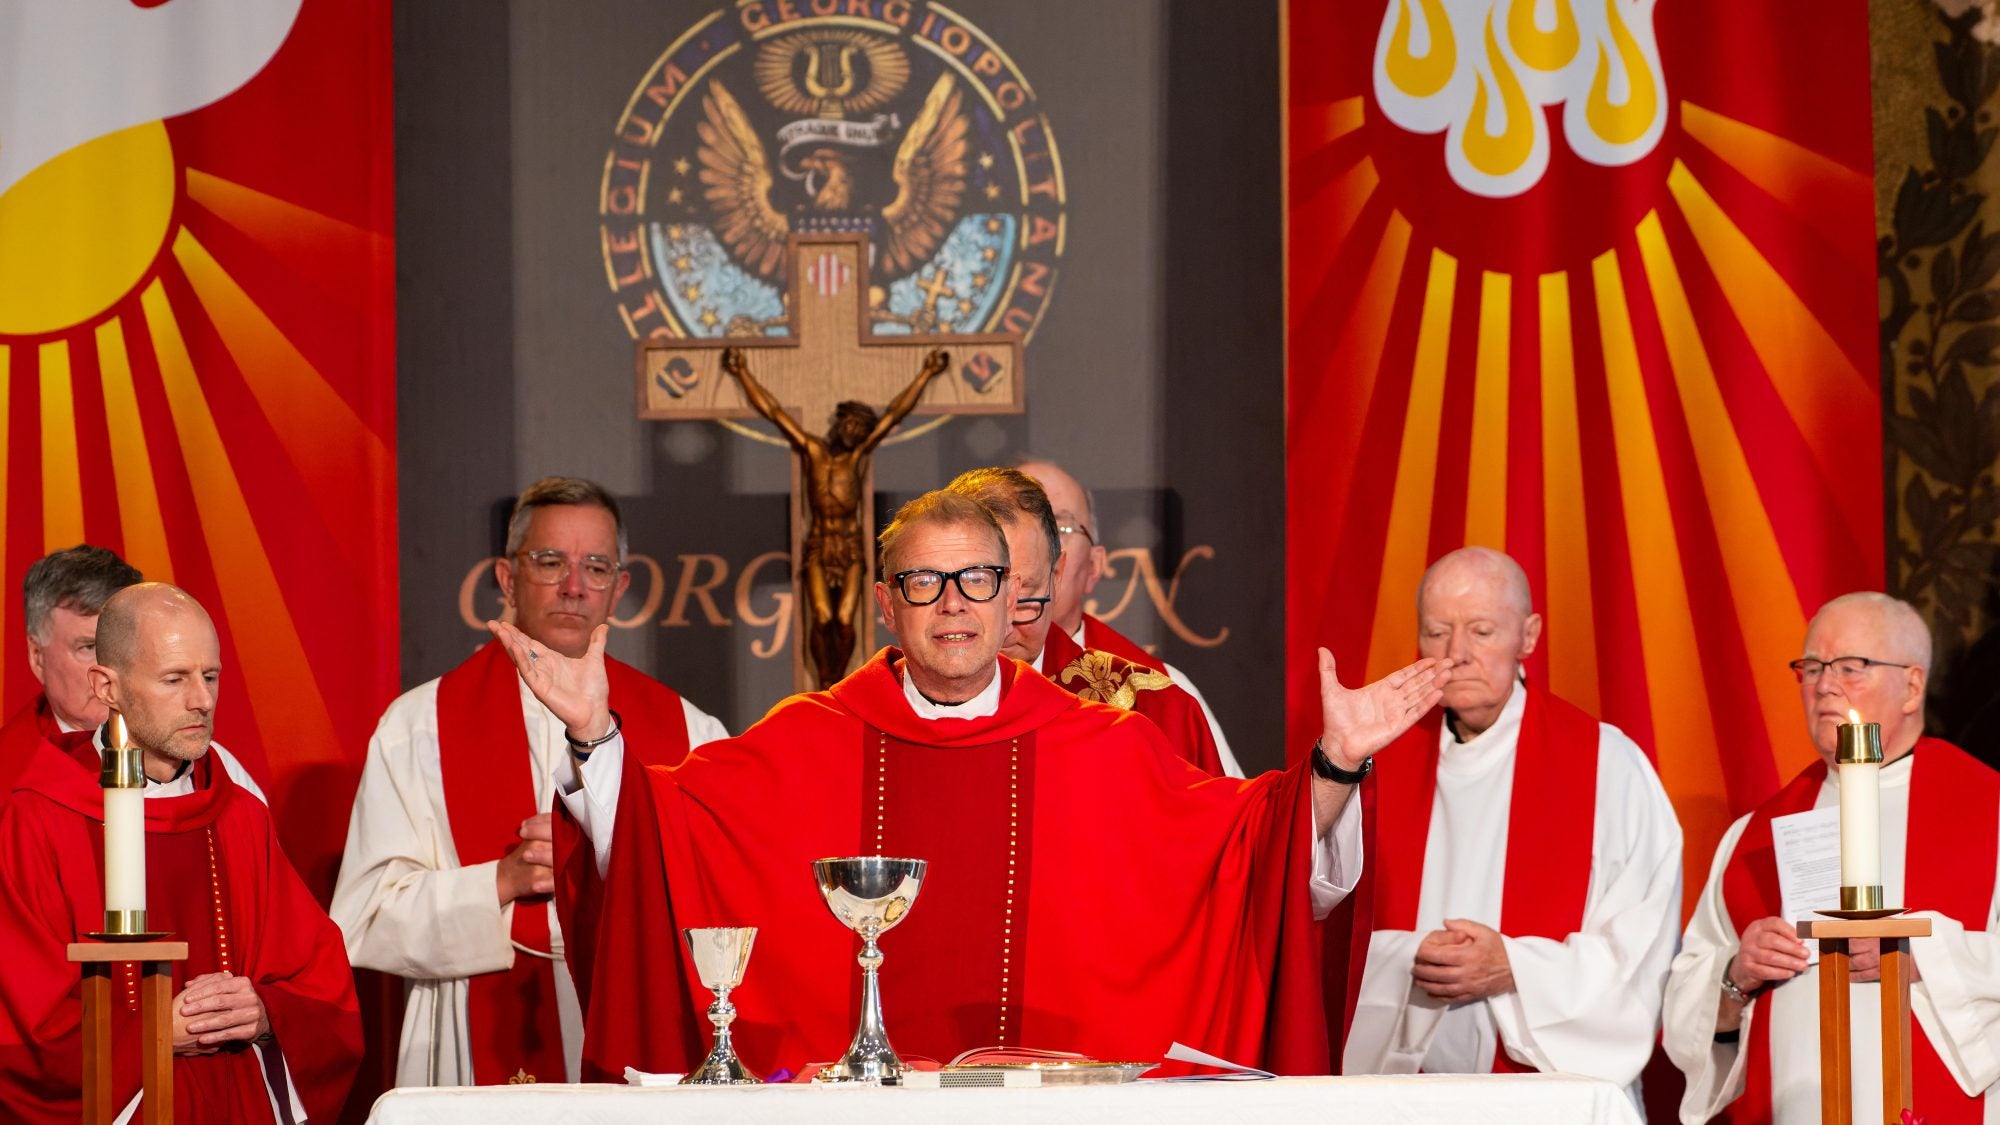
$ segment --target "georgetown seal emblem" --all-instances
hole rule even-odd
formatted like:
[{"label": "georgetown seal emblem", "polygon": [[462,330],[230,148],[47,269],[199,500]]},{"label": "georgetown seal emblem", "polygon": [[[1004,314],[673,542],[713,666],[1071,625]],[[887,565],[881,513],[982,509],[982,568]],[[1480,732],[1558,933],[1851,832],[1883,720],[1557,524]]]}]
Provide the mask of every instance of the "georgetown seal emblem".
[{"label": "georgetown seal emblem", "polygon": [[[1065,239],[1065,191],[1057,145],[1030,85],[1002,50],[959,14],[922,0],[741,0],[700,20],[662,53],[638,84],[617,123],[599,191],[600,248],[617,313],[633,338],[785,337],[794,334],[788,238],[797,234],[860,234],[867,242],[867,318],[874,334],[1032,333],[1048,305]],[[834,285],[838,278],[806,278],[807,284]]]}]

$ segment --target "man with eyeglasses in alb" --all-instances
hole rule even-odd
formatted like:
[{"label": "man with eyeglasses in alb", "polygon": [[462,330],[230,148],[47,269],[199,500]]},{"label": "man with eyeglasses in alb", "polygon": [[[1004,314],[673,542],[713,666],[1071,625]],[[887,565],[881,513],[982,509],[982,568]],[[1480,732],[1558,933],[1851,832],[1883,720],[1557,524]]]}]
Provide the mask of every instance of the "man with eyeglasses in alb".
[{"label": "man with eyeglasses in alb", "polygon": [[1008,544],[1019,592],[1002,654],[1026,664],[1072,694],[1145,716],[1159,728],[1177,754],[1211,776],[1223,776],[1224,767],[1200,704],[1165,673],[1110,652],[1086,649],[1054,625],[1051,603],[1070,565],[1080,562],[1063,554],[1057,520],[1049,496],[1035,479],[1018,469],[991,467],[962,472],[947,488],[984,504],[1002,528]]},{"label": "man with eyeglasses in alb", "polygon": [[[733,1001],[732,1039],[743,1062],[761,1075],[836,1058],[854,1030],[855,936],[829,917],[809,867],[816,858],[872,854],[928,860],[921,897],[885,944],[881,993],[896,1051],[941,1060],[984,1046],[1052,1048],[1113,1060],[1158,1060],[1172,1041],[1288,1073],[1324,1073],[1328,1061],[1314,920],[1332,909],[1360,871],[1359,805],[1350,798],[1370,756],[1436,703],[1443,660],[1424,659],[1364,689],[1344,690],[1322,651],[1322,739],[1307,762],[1248,781],[1206,777],[1175,758],[1156,726],[1139,716],[1082,700],[1002,653],[1019,598],[1007,539],[986,506],[945,489],[912,500],[881,533],[876,604],[897,642],[828,690],[790,697],[741,736],[702,748],[677,767],[637,769],[626,754],[603,898],[598,917],[584,1056],[586,1080],[617,1080],[625,1070],[686,1071],[707,1051],[708,1033],[678,927],[757,925],[756,955]],[[517,667],[533,668],[539,695],[574,726],[590,726],[603,677],[595,655],[572,660],[503,630]],[[609,768],[608,747],[593,753],[587,772]]]},{"label": "man with eyeglasses in alb", "polygon": [[[1807,1125],[1821,1121],[1817,964],[1782,910],[1772,819],[1838,804],[1838,773],[1833,768],[1839,726],[1852,718],[1880,724],[1885,762],[1880,775],[1881,873],[1885,902],[1932,919],[1932,936],[1910,939],[1915,978],[1910,999],[1917,1029],[1911,1053],[1916,1111],[1935,1125],[2000,1121],[2000,886],[2000,774],[1944,740],[1924,737],[1924,697],[1932,651],[1929,630],[1914,608],[1883,593],[1862,592],[1837,597],[1821,608],[1808,627],[1801,659],[1793,661],[1810,736],[1821,758],[1726,832],[1668,980],[1664,1013],[1664,1047],[1688,1079],[1680,1119],[1693,1124],[1714,1118]],[[1880,958],[1876,942],[1856,940],[1850,962],[1853,1106],[1865,1111],[1881,1105]]]},{"label": "man with eyeglasses in alb", "polygon": [[354,966],[402,975],[410,984],[397,1061],[397,1085],[461,1085],[576,1081],[581,1047],[581,1008],[576,987],[582,942],[564,943],[567,917],[558,920],[552,899],[559,879],[594,880],[588,857],[569,871],[554,868],[552,806],[557,795],[580,817],[591,814],[577,766],[593,751],[611,747],[641,763],[673,765],[703,743],[728,737],[723,725],[652,678],[603,654],[610,616],[629,583],[626,535],[615,499],[594,481],[551,476],[531,485],[517,500],[495,574],[514,621],[506,629],[566,658],[594,657],[605,671],[605,690],[586,726],[566,723],[540,702],[497,639],[442,677],[410,690],[387,709],[369,745],[331,910]]}]

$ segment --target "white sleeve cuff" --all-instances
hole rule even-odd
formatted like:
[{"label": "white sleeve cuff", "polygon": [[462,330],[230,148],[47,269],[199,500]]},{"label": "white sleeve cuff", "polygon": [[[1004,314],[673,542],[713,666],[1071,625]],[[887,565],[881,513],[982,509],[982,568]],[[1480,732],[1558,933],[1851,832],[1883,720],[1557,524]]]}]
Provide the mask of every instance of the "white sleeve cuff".
[{"label": "white sleeve cuff", "polygon": [[593,847],[598,874],[602,878],[607,872],[623,775],[624,742],[622,732],[596,748],[579,767],[571,754],[566,756],[571,764],[565,772],[576,779],[572,785],[559,776],[556,794]]},{"label": "white sleeve cuff", "polygon": [[1318,834],[1318,824],[1314,824],[1313,870],[1309,885],[1314,919],[1323,919],[1355,888],[1362,870],[1363,860],[1361,801],[1352,794],[1336,818],[1332,829],[1322,836]]}]

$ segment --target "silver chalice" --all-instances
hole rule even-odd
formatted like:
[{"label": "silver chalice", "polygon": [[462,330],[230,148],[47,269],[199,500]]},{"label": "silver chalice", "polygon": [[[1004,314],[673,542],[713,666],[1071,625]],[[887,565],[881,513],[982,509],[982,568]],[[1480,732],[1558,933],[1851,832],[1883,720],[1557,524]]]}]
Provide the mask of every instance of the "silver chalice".
[{"label": "silver chalice", "polygon": [[700,982],[716,995],[707,1014],[716,1031],[711,1051],[700,1065],[681,1079],[681,1084],[709,1084],[716,1085],[761,1084],[761,1079],[744,1066],[734,1051],[730,1026],[738,1013],[728,994],[742,982],[757,930],[753,927],[711,927],[682,929]]},{"label": "silver chalice", "polygon": [[857,960],[863,975],[862,1011],[855,1035],[844,1057],[815,1075],[815,1082],[849,1082],[898,1085],[909,1068],[891,1047],[883,1025],[878,973],[883,958],[877,944],[879,936],[906,918],[926,874],[927,862],[919,859],[865,856],[816,860],[813,866],[817,884],[830,910],[839,921],[862,936],[863,946]]}]

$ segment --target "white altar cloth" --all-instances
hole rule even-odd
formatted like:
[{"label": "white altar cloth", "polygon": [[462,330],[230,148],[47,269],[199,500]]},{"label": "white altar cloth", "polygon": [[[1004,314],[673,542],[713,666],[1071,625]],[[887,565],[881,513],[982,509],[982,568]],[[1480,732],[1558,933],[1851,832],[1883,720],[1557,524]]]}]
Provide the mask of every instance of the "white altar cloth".
[{"label": "white altar cloth", "polygon": [[378,1125],[463,1122],[467,1125],[551,1125],[586,1121],[595,1123],[728,1122],[734,1125],[890,1125],[901,1122],[1004,1123],[1047,1121],[1071,1125],[1139,1121],[1191,1125],[1368,1122],[1372,1125],[1415,1123],[1638,1125],[1640,1118],[1624,1090],[1605,1081],[1566,1075],[1420,1075],[1229,1082],[1141,1082],[1119,1086],[925,1090],[833,1087],[790,1084],[740,1088],[710,1087],[635,1088],[626,1086],[545,1084],[487,1087],[396,1089],[377,1100],[369,1121]]}]

